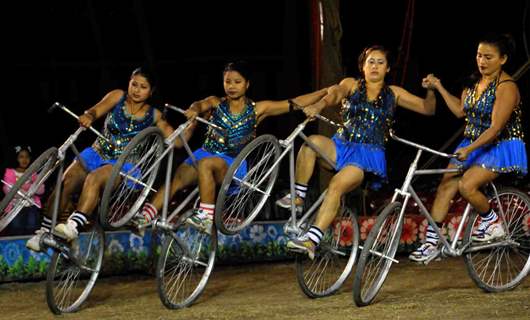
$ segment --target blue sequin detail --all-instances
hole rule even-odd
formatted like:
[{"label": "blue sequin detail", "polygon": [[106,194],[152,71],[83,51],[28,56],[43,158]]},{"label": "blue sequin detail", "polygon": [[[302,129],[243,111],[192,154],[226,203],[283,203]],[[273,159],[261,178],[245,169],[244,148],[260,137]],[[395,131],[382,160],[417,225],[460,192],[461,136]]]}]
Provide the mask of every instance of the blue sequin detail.
[{"label": "blue sequin detail", "polygon": [[244,111],[238,114],[231,114],[228,101],[224,100],[214,110],[211,121],[225,130],[224,132],[209,126],[203,148],[208,152],[228,155],[232,157],[237,156],[243,147],[255,138],[257,121],[253,102],[248,102]]},{"label": "blue sequin detail", "polygon": [[125,94],[107,116],[105,120],[103,134],[106,138],[114,143],[114,147],[110,145],[102,139],[98,137],[94,145],[95,148],[105,160],[118,158],[132,138],[144,129],[153,125],[154,123],[154,108],[150,108],[142,118],[137,118],[127,112],[125,102],[126,96]]},{"label": "blue sequin detail", "polygon": [[358,143],[377,145],[383,147],[388,138],[388,132],[392,125],[396,102],[394,94],[389,87],[385,85],[382,89],[377,99],[371,102],[367,100],[365,79],[359,81],[358,89],[352,95],[345,99],[341,110],[344,127],[337,130],[337,136],[346,141]]}]

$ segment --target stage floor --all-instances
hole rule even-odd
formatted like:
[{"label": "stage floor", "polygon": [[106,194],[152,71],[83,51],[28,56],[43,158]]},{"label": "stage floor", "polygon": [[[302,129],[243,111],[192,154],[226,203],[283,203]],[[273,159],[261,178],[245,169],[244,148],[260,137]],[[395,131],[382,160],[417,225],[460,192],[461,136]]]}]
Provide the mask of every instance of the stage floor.
[{"label": "stage floor", "polygon": [[[450,258],[424,266],[411,263],[403,256],[400,264],[394,265],[387,280],[374,305],[362,308],[355,307],[352,297],[352,276],[335,296],[315,300],[307,298],[299,288],[295,277],[294,264],[290,262],[251,264],[236,266],[220,266],[216,268],[202,296],[191,307],[180,310],[168,310],[160,302],[156,289],[155,278],[148,275],[117,276],[99,279],[93,292],[81,310],[75,314],[67,315],[63,319],[285,319],[508,319],[530,319],[530,276],[514,291],[494,294],[487,294],[478,289],[468,276],[462,259]],[[44,282],[10,283],[0,285],[1,319],[54,319],[45,302]]]}]

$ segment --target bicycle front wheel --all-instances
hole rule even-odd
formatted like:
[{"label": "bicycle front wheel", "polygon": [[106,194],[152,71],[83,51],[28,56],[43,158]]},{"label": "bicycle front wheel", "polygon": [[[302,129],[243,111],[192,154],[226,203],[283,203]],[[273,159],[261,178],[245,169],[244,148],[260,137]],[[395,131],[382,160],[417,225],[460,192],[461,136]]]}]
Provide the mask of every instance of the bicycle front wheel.
[{"label": "bicycle front wheel", "polygon": [[280,156],[280,148],[277,139],[271,135],[262,135],[255,139],[244,148],[236,158],[228,170],[220,189],[216,203],[215,223],[219,231],[228,235],[234,235],[251,223],[260,211],[270,196],[270,193],[276,180],[279,168],[279,165],[274,165]]},{"label": "bicycle front wheel", "polygon": [[[54,167],[57,160],[57,148],[52,147],[41,154],[29,167],[10,189],[9,191],[0,203],[0,232],[12,221],[23,208],[31,204],[33,196],[44,191],[44,186],[45,182],[52,173]],[[24,188],[28,183],[31,184],[28,188]]]},{"label": "bicycle front wheel", "polygon": [[488,292],[498,292],[513,289],[523,280],[530,270],[530,200],[526,194],[514,188],[501,188],[498,190],[499,200],[494,196],[490,198],[490,206],[497,214],[505,232],[505,236],[486,243],[480,243],[472,242],[471,236],[478,225],[478,215],[475,211],[470,215],[464,237],[464,243],[472,243],[463,256],[469,274],[478,287]]},{"label": "bicycle front wheel", "polygon": [[351,273],[356,259],[359,242],[359,228],[356,215],[349,209],[341,205],[339,212],[330,227],[326,230],[318,248],[314,260],[308,259],[306,255],[297,255],[296,260],[296,272],[298,282],[302,290],[308,297],[313,298],[325,297],[334,294],[342,285]]},{"label": "bicycle front wheel", "polygon": [[162,302],[167,308],[172,309],[184,308],[192,304],[200,295],[204,291],[213,268],[215,260],[217,245],[217,233],[214,225],[210,235],[202,232],[186,224],[182,224],[175,234],[165,234],[165,238],[163,241],[162,250],[157,265],[157,285],[159,296]]},{"label": "bicycle front wheel", "polygon": [[100,212],[100,221],[104,228],[115,229],[121,227],[129,222],[132,217],[139,211],[143,203],[150,193],[156,191],[151,188],[157,175],[160,162],[156,162],[164,150],[164,139],[161,130],[155,127],[151,127],[143,130],[131,140],[114,166],[109,179],[106,184],[102,197]]},{"label": "bicycle front wheel", "polygon": [[69,313],[77,311],[87,298],[94,286],[100,271],[103,258],[105,238],[103,230],[98,224],[94,224],[88,233],[82,233],[77,241],[78,249],[72,249],[72,254],[75,254],[77,263],[72,260],[64,253],[55,251],[52,257],[49,269],[47,275],[46,292],[47,302],[50,309],[54,314]]},{"label": "bicycle front wheel", "polygon": [[402,228],[402,223],[399,218],[402,207],[401,202],[392,202],[387,206],[377,218],[376,222],[372,228],[363,246],[355,274],[353,286],[353,298],[357,306],[365,306],[371,304],[378,293],[384,282],[392,265],[399,244]]}]

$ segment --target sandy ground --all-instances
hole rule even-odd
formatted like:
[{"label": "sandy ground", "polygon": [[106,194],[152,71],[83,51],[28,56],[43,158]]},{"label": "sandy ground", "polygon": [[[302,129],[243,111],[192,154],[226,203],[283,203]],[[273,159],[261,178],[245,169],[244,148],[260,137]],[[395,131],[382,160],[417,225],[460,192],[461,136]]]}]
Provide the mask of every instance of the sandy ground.
[{"label": "sandy ground", "polygon": [[307,298],[298,287],[295,276],[293,263],[289,262],[216,267],[205,292],[192,307],[179,310],[168,310],[161,303],[157,294],[155,278],[149,275],[133,275],[99,279],[92,294],[79,312],[58,317],[52,315],[46,305],[44,293],[44,282],[30,283],[12,283],[0,285],[0,319],[118,319],[315,319],[526,319],[530,319],[530,278],[526,278],[520,286],[512,291],[494,294],[487,294],[478,289],[467,275],[463,260],[455,258],[432,263],[427,266],[413,264],[401,257],[402,263],[394,266],[374,305],[357,309],[352,300],[352,276],[335,296],[314,300]]}]

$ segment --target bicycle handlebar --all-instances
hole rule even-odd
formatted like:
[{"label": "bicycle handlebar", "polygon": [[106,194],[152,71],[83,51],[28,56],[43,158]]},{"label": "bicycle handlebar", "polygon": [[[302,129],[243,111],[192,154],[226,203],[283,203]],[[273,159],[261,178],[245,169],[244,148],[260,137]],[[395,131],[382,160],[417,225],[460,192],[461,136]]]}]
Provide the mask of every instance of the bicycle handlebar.
[{"label": "bicycle handlebar", "polygon": [[455,154],[449,154],[437,151],[422,145],[406,140],[395,135],[393,130],[390,130],[390,134],[391,138],[397,141],[416,148],[447,158],[456,158],[459,156]]},{"label": "bicycle handlebar", "polygon": [[[48,109],[48,113],[52,113],[53,112],[58,108],[62,109],[65,112],[70,115],[74,118],[78,120],[79,116],[74,113],[65,106],[59,103],[60,102],[56,102]],[[87,128],[89,129],[99,137],[101,138],[111,145],[113,146],[115,145],[98,131],[91,126]]]},{"label": "bicycle handlebar", "polygon": [[[213,127],[218,130],[225,132],[225,129],[224,129],[217,125],[205,119],[200,117],[198,117],[194,118],[198,121]],[[182,109],[167,103],[164,106],[165,108],[173,110],[178,112],[184,115],[185,114],[185,110]]]}]

